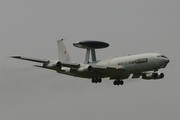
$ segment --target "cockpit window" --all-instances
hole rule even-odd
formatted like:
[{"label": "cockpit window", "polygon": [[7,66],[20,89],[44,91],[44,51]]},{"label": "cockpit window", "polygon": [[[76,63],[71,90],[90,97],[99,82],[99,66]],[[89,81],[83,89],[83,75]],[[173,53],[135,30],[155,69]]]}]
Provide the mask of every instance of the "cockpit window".
[{"label": "cockpit window", "polygon": [[162,55],[162,57],[167,58],[165,55]]},{"label": "cockpit window", "polygon": [[160,57],[167,58],[165,55],[159,55],[156,57]]}]

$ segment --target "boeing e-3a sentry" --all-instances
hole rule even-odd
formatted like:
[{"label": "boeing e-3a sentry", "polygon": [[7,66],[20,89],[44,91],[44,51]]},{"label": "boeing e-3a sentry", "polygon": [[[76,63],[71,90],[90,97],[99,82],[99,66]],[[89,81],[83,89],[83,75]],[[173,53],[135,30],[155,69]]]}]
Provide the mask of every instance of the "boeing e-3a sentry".
[{"label": "boeing e-3a sentry", "polygon": [[[87,49],[86,50],[85,61],[82,63],[75,63],[75,62],[71,60],[70,56],[64,44],[63,39],[57,41],[59,60],[46,60],[20,56],[11,56],[11,58],[15,58],[30,61],[41,63],[42,63],[42,67],[41,65],[34,65],[37,67],[53,70],[54,70],[59,73],[77,77],[92,79],[92,83],[100,83],[102,82],[102,78],[109,78],[110,80],[114,80],[113,84],[116,85],[123,85],[124,81],[122,80],[128,79],[131,75],[133,79],[134,78],[138,78],[142,77],[142,79],[149,80],[156,80],[161,79],[165,76],[164,75],[163,73],[158,71],[159,69],[164,68],[166,67],[170,60],[164,55],[157,53],[146,53],[142,54],[132,55],[125,56],[102,60],[96,60],[96,54],[95,50],[108,47],[109,45],[108,43],[100,41],[89,40],[79,41],[72,44],[76,47]],[[92,61],[89,60],[89,59],[91,55]]]}]

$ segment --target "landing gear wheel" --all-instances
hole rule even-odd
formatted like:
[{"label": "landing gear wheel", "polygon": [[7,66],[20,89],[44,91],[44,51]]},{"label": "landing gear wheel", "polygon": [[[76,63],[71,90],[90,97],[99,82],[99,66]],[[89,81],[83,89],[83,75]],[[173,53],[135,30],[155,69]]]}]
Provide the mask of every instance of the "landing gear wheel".
[{"label": "landing gear wheel", "polygon": [[102,79],[100,78],[92,78],[92,83],[101,83],[102,81]]},{"label": "landing gear wheel", "polygon": [[120,82],[119,80],[120,85],[123,85],[124,83],[125,82],[121,80]]},{"label": "landing gear wheel", "polygon": [[118,86],[120,85],[120,81],[118,79],[116,82]]},{"label": "landing gear wheel", "polygon": [[115,85],[117,85],[117,81],[116,80],[112,83]]},{"label": "landing gear wheel", "polygon": [[119,85],[120,84],[118,80],[115,80],[114,83],[114,85]]},{"label": "landing gear wheel", "polygon": [[92,79],[92,83],[95,83],[96,80],[93,78]]},{"label": "landing gear wheel", "polygon": [[101,78],[97,78],[97,80],[100,84],[102,82]]},{"label": "landing gear wheel", "polygon": [[112,83],[115,85],[123,85],[124,83],[124,81],[120,80],[116,80]]}]

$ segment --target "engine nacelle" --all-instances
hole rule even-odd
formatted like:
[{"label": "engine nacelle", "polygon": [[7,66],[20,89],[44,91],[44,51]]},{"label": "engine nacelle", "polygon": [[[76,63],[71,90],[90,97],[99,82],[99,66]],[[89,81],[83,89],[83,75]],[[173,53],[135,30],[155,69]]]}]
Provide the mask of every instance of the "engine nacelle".
[{"label": "engine nacelle", "polygon": [[83,72],[91,72],[92,70],[92,66],[84,66],[86,67],[81,67],[76,71]]},{"label": "engine nacelle", "polygon": [[62,66],[61,62],[59,60],[56,64],[56,67],[61,68]]},{"label": "engine nacelle", "polygon": [[164,74],[160,72],[156,72],[154,73],[148,73],[142,76],[142,79],[150,80],[151,79],[157,80],[155,79],[160,79],[164,78]]},{"label": "engine nacelle", "polygon": [[48,68],[52,69],[56,69],[60,68],[60,70],[62,66],[61,62],[57,61],[59,62],[49,61],[50,62],[45,64],[42,66]]},{"label": "engine nacelle", "polygon": [[157,75],[158,73],[158,77],[155,79],[160,79],[164,78],[164,73],[158,72]]}]

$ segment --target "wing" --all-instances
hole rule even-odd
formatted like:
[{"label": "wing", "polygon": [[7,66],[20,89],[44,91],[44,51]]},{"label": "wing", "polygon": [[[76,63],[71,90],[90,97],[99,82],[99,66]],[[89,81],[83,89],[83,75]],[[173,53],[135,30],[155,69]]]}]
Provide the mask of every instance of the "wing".
[{"label": "wing", "polygon": [[105,67],[107,66],[102,66],[94,65],[93,67],[92,65],[93,72],[98,72],[105,73],[114,72],[112,73],[116,72],[114,73],[119,72],[117,73],[121,72],[124,72],[125,70],[122,66],[118,67],[112,66]]},{"label": "wing", "polygon": [[35,58],[28,57],[18,56],[11,56],[11,58],[14,58],[24,60],[30,61],[34,62],[43,63],[43,66],[36,65],[34,66],[38,67],[46,68],[56,70],[58,69],[57,63],[58,65],[58,63],[63,67],[78,68],[80,65],[76,63],[62,62],[55,60],[50,60]]},{"label": "wing", "polygon": [[11,56],[11,58],[14,58],[24,60],[36,62],[43,63],[48,63],[50,61],[48,60],[40,59],[27,57],[17,56]]},{"label": "wing", "polygon": [[102,77],[106,77],[119,76],[125,73],[126,70],[121,66],[106,66],[92,65],[92,72],[95,74],[97,74],[101,76]]}]

